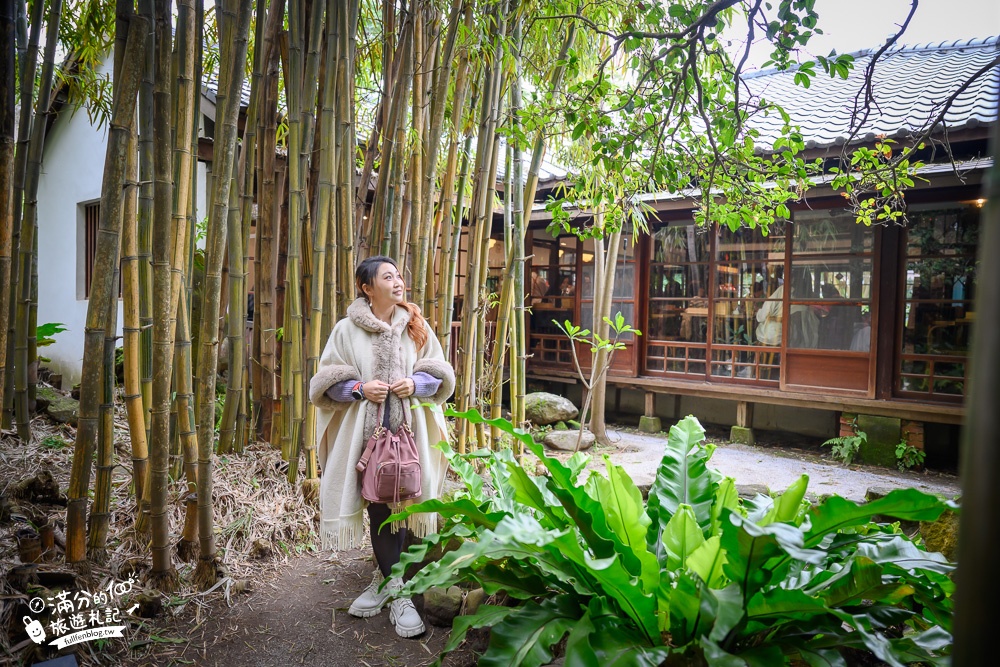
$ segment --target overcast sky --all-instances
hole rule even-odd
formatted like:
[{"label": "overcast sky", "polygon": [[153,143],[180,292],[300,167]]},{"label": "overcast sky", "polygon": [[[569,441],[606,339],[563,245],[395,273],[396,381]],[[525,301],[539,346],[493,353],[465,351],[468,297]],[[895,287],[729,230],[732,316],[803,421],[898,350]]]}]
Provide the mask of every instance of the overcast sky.
[{"label": "overcast sky", "polygon": [[[810,40],[809,49],[813,54],[826,55],[833,49],[842,54],[878,46],[904,21],[911,5],[910,0],[817,0],[815,5],[819,18],[819,26],[825,34],[815,36]],[[1000,35],[1000,0],[919,0],[917,10],[901,41],[909,45],[960,39],[981,38]],[[766,60],[770,50],[765,48],[757,48],[751,51],[750,62],[757,67]]]}]

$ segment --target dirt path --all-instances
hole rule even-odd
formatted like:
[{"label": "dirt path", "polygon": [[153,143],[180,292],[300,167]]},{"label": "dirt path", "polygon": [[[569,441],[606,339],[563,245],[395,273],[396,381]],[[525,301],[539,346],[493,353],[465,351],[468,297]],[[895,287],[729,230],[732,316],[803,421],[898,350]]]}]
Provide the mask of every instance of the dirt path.
[{"label": "dirt path", "polygon": [[[348,551],[331,561],[324,555],[304,555],[293,558],[271,580],[252,584],[256,588],[251,593],[233,598],[233,606],[213,605],[207,618],[203,611],[198,620],[188,610],[174,619],[164,634],[190,639],[186,644],[168,644],[149,659],[153,664],[164,665],[196,664],[205,667],[243,667],[250,665],[277,667],[296,667],[303,665],[414,667],[428,665],[434,661],[448,639],[449,629],[430,626],[424,635],[413,639],[398,638],[389,620],[388,608],[372,619],[356,619],[346,612],[349,605],[371,580],[372,568],[369,549]],[[446,664],[456,667],[476,664],[470,652],[458,652]],[[421,606],[418,596],[415,600],[419,610]]]}]

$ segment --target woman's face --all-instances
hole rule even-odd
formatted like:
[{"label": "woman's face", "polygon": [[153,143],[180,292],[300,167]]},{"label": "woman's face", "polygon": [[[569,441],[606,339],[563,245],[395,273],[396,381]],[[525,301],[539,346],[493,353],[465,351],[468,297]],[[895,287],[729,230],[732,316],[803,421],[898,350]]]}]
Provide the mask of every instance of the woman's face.
[{"label": "woman's face", "polygon": [[380,308],[403,303],[405,295],[405,286],[401,275],[398,270],[393,264],[386,262],[381,264],[371,284],[363,286],[363,290],[368,297],[373,307]]}]

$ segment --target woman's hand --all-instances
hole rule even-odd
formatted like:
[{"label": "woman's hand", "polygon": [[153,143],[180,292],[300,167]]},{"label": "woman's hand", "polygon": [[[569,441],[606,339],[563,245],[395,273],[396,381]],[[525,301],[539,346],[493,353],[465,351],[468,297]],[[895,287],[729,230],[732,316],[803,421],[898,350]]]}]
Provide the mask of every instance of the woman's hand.
[{"label": "woman's hand", "polygon": [[397,381],[388,388],[397,396],[402,399],[412,396],[415,392],[415,382],[410,376]]},{"label": "woman's hand", "polygon": [[369,401],[376,404],[381,404],[386,398],[390,389],[389,385],[381,381],[373,380],[364,383],[363,388],[365,398]]}]

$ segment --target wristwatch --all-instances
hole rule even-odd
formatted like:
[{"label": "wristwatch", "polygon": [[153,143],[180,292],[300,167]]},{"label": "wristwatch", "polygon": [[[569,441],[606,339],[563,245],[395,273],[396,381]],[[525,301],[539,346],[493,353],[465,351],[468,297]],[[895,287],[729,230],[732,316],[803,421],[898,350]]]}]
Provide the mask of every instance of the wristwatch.
[{"label": "wristwatch", "polygon": [[358,381],[353,387],[351,394],[355,400],[364,400],[365,397],[363,389],[363,382]]}]

